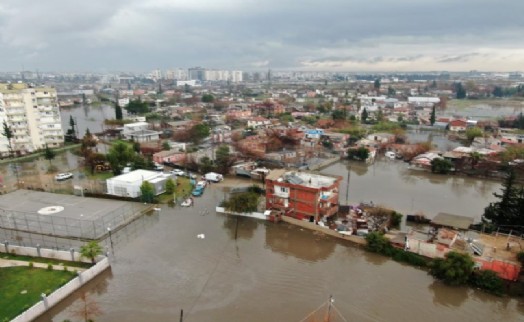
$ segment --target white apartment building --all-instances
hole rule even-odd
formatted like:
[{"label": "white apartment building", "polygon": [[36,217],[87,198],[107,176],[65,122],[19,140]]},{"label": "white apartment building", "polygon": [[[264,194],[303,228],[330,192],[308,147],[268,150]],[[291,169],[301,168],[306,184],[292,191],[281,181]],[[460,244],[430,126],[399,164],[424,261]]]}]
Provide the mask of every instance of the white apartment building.
[{"label": "white apartment building", "polygon": [[[13,134],[11,141],[13,152],[23,154],[30,153],[45,148],[46,143],[50,148],[63,146],[64,140],[64,135],[62,127],[56,89],[48,87],[36,87],[32,88],[23,83],[7,84],[0,83],[0,118],[1,128],[0,133],[3,133],[3,123],[6,122]],[[9,143],[6,137],[0,134],[0,155],[7,156],[10,154],[9,147]]]}]

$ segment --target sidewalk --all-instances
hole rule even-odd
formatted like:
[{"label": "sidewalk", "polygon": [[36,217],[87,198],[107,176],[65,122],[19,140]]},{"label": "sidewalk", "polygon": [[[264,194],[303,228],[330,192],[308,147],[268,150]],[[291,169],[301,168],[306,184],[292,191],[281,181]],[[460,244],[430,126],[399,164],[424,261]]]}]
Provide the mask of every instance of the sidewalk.
[{"label": "sidewalk", "polygon": [[[29,266],[29,262],[28,261],[24,261],[0,258],[0,268],[3,267],[10,267],[25,266]],[[47,269],[48,265],[48,264],[45,263],[33,262],[33,266],[35,267]],[[67,266],[69,271],[77,271],[81,272],[87,269],[84,268]],[[64,270],[64,266],[62,265],[53,265],[53,270]]]}]

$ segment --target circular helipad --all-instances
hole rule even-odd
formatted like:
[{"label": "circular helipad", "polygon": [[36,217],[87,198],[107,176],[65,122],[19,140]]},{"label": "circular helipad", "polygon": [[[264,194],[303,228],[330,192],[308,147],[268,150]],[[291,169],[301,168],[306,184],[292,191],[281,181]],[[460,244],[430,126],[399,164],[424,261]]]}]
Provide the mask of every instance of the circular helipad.
[{"label": "circular helipad", "polygon": [[38,214],[45,215],[49,215],[58,213],[64,210],[64,207],[60,206],[47,206],[49,207],[40,208],[42,209],[38,210]]}]

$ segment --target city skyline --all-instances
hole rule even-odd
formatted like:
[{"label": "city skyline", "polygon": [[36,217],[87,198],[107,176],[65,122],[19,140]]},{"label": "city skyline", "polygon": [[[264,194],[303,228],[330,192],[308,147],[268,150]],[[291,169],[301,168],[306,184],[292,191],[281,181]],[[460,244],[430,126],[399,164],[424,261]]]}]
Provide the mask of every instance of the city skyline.
[{"label": "city skyline", "polygon": [[63,0],[21,2],[8,0],[0,3],[0,71],[33,70],[108,72],[118,70],[143,72],[158,68],[164,70],[180,66],[203,66],[207,68],[250,71],[267,69],[282,70],[358,72],[467,71],[472,70],[505,72],[520,71],[524,65],[524,45],[518,40],[524,26],[524,22],[519,16],[524,9],[524,2],[508,1],[502,5],[484,0],[470,1],[423,1],[399,0],[393,5],[385,0],[376,1],[372,3],[331,0],[322,2],[314,1],[291,2],[222,0],[206,1],[177,1],[161,0],[133,1],[97,1],[74,3]]}]

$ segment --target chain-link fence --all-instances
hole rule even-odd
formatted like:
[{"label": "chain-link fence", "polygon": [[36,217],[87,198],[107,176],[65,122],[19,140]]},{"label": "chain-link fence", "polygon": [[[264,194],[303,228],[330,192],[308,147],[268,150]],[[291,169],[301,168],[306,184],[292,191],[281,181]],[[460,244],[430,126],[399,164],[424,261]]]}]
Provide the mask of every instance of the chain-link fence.
[{"label": "chain-link fence", "polygon": [[96,217],[89,216],[85,219],[81,219],[62,216],[56,214],[48,215],[40,215],[36,213],[29,213],[11,210],[6,210],[0,209],[0,227],[20,231],[69,238],[75,238],[87,240],[94,240],[99,238],[108,233],[108,228],[114,229],[132,220],[144,210],[144,205],[136,203],[127,203],[103,215]]}]

